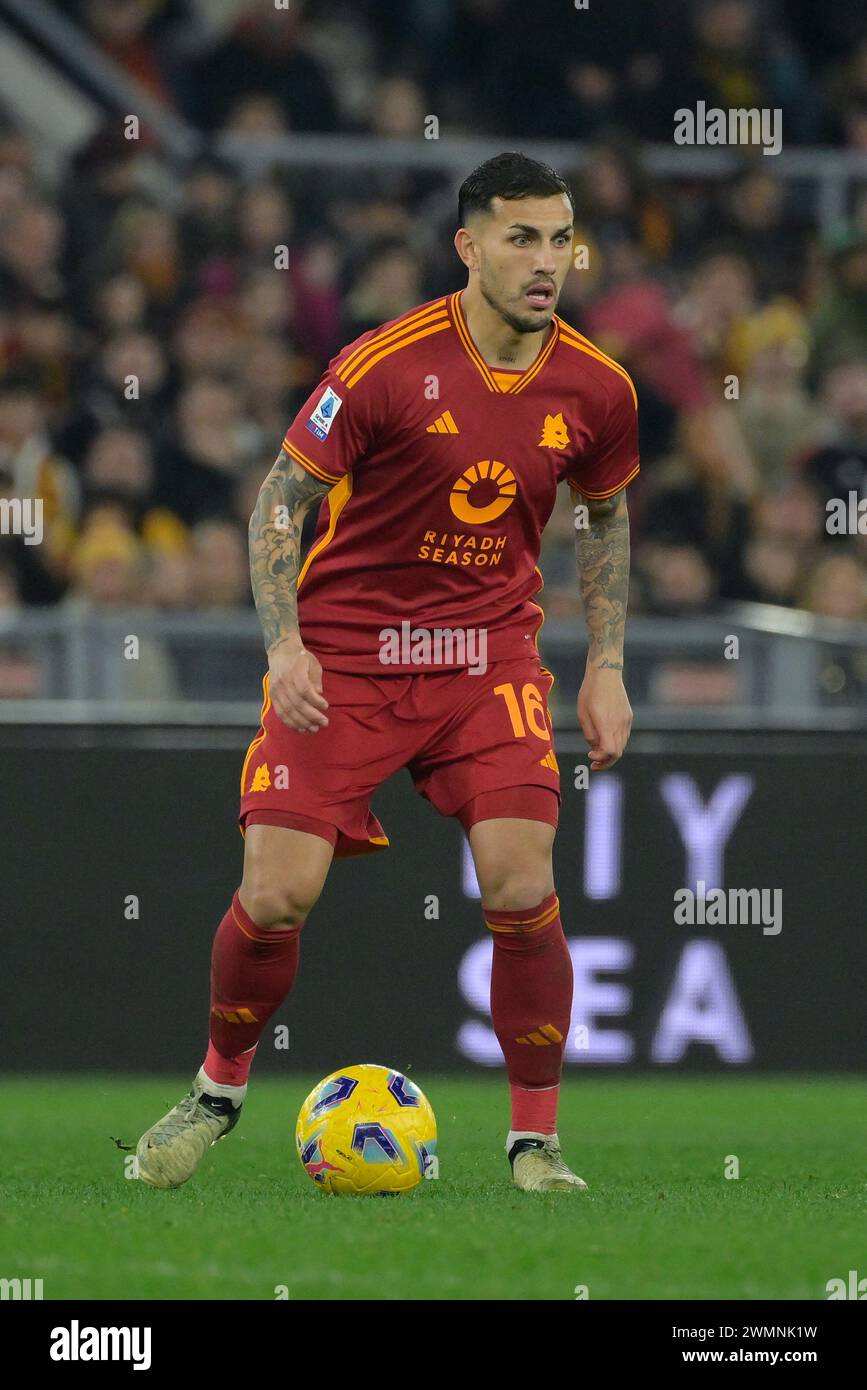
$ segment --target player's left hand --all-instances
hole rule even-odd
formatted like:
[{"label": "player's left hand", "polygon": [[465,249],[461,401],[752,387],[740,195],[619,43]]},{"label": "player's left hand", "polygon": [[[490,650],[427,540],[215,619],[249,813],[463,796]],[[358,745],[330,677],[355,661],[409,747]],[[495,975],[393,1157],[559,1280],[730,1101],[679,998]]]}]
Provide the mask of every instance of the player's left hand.
[{"label": "player's left hand", "polygon": [[623,683],[621,671],[611,668],[588,667],[577,701],[578,720],[589,746],[590,767],[592,771],[604,770],[614,765],[622,755],[628,741],[632,725],[633,713]]}]

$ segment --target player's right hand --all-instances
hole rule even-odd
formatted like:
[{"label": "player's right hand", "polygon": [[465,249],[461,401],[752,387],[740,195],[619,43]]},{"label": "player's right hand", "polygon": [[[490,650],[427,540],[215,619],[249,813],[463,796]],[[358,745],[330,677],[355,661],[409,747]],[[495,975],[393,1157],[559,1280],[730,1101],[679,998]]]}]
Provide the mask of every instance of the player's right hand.
[{"label": "player's right hand", "polygon": [[300,637],[291,636],[271,647],[268,653],[269,667],[269,691],[272,704],[279,717],[287,726],[300,732],[314,732],[330,723],[324,712],[329,706],[323,695],[323,675],[321,665],[314,655],[303,648]]}]

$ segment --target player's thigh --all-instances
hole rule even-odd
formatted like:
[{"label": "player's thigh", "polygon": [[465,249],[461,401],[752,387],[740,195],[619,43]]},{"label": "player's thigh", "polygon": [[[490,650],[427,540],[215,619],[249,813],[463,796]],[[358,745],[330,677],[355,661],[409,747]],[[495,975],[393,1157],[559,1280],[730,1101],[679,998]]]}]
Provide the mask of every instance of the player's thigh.
[{"label": "player's thigh", "polygon": [[496,818],[477,822],[469,830],[469,840],[484,905],[493,910],[520,910],[532,907],[544,900],[554,889],[552,854],[555,831],[554,826],[543,821],[512,818]]},{"label": "player's thigh", "polygon": [[246,829],[243,878],[239,892],[242,905],[258,925],[293,925],[304,920],[321,895],[333,857],[333,846],[322,837],[282,826],[254,823]]}]

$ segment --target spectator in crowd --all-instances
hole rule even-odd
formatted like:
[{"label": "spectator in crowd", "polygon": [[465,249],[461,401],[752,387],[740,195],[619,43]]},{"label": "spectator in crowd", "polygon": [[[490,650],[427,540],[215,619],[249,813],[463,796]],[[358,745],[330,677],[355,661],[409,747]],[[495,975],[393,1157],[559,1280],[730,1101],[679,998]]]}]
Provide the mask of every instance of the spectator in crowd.
[{"label": "spectator in crowd", "polygon": [[[56,603],[65,592],[65,580],[62,560],[53,546],[44,543],[32,543],[27,534],[10,525],[0,528],[0,567],[14,577],[15,595],[22,605],[39,605]],[[22,498],[16,486],[12,472],[0,464],[0,507],[10,507],[8,516],[15,517],[11,507],[23,504],[26,499]],[[31,538],[37,535],[38,516],[32,510],[25,518]]]},{"label": "spectator in crowd", "polygon": [[172,345],[174,362],[177,370],[177,384],[192,382],[198,376],[208,375],[224,379],[233,375],[238,361],[243,360],[246,343],[245,325],[234,300],[228,297],[203,295],[189,301],[177,318]]},{"label": "spectator in crowd", "polygon": [[[165,156],[149,131],[130,141],[114,118],[95,130],[57,176],[46,176],[32,138],[0,111],[0,495],[44,498],[51,542],[27,547],[19,535],[0,536],[0,603],[66,603],[68,612],[115,610],[130,601],[173,612],[190,606],[228,615],[250,604],[244,557],[247,517],[287,425],[335,352],[353,337],[455,286],[452,175],[436,170],[279,167],[262,142],[311,130],[373,135],[382,142],[423,139],[428,116],[437,116],[442,132],[592,140],[575,175],[577,245],[588,253],[565,283],[561,314],[633,373],[641,400],[642,473],[630,493],[636,610],[701,614],[737,598],[808,607],[821,616],[861,614],[857,576],[867,548],[857,536],[844,555],[824,530],[825,501],[867,490],[867,195],[855,187],[847,221],[820,247],[814,199],[776,173],[773,159],[747,159],[729,178],[659,177],[645,159],[641,141],[672,138],[674,110],[685,105],[781,107],[787,146],[818,137],[859,147],[867,86],[867,31],[834,10],[767,0],[658,0],[585,16],[566,3],[545,24],[539,65],[539,15],[519,0],[337,0],[321,7],[299,0],[238,0],[227,26],[190,0],[57,0],[107,56],[206,136],[186,165]],[[550,617],[577,617],[573,498],[562,488],[544,542],[542,603]],[[212,137],[238,139],[256,159],[242,170]],[[206,679],[192,653],[183,688]]]},{"label": "spectator in crowd", "polygon": [[36,390],[50,420],[68,401],[76,368],[74,327],[69,315],[61,305],[23,305],[9,315],[4,354],[10,375],[26,378]]},{"label": "spectator in crowd", "polygon": [[864,130],[867,119],[867,33],[862,33],[857,42],[837,64],[833,65],[826,80],[826,136],[832,143],[843,143],[860,150],[867,148],[867,135]]},{"label": "spectator in crowd", "polygon": [[808,611],[824,616],[853,621],[867,618],[867,574],[863,565],[853,553],[837,555],[828,555],[818,562],[807,578],[805,600]]},{"label": "spectator in crowd", "polygon": [[816,445],[800,457],[800,466],[825,505],[830,498],[846,499],[853,490],[860,497],[867,496],[867,360],[851,360],[830,368],[822,383],[821,401],[825,414],[822,431]]},{"label": "spectator in crowd", "polygon": [[585,232],[603,250],[609,243],[627,240],[636,242],[646,256],[653,262],[663,261],[671,253],[674,236],[674,223],[670,212],[642,175],[635,144],[622,138],[603,141],[595,146],[577,184],[579,190],[576,211],[579,243],[586,240]]},{"label": "spectator in crowd", "polygon": [[753,0],[699,0],[692,4],[692,27],[684,57],[684,71],[680,82],[681,106],[694,106],[697,100],[705,100],[710,108],[785,108],[788,129],[803,143],[816,138],[818,114],[803,57],[785,29],[779,7]]},{"label": "spectator in crowd", "polygon": [[106,244],[101,253],[109,268],[129,272],[141,283],[155,314],[173,310],[178,300],[184,279],[183,256],[175,217],[168,211],[143,201],[124,203],[115,214]]},{"label": "spectator in crowd", "polygon": [[77,308],[78,301],[92,290],[94,281],[105,268],[102,250],[119,210],[126,204],[146,202],[149,196],[148,187],[153,178],[155,158],[146,134],[139,140],[125,139],[122,122],[107,120],[72,156],[58,192],[58,206],[64,221],[63,268],[67,292]]},{"label": "spectator in crowd", "polygon": [[419,261],[414,252],[406,245],[396,240],[389,240],[373,247],[365,262],[359,269],[353,286],[346,297],[345,318],[347,340],[352,339],[385,321],[391,320],[408,311],[422,299]]},{"label": "spectator in crowd", "polygon": [[764,299],[798,294],[803,281],[808,244],[808,229],[787,204],[786,184],[767,167],[772,161],[766,159],[761,165],[747,164],[735,177],[713,210],[713,222],[706,227],[706,238],[736,249],[750,267],[756,292]]},{"label": "spectator in crowd", "polygon": [[81,530],[85,530],[97,521],[111,521],[136,533],[146,546],[154,550],[171,552],[184,551],[189,543],[187,529],[176,515],[167,509],[153,506],[156,474],[152,445],[145,434],[116,426],[95,437],[85,456],[83,471],[83,500]]},{"label": "spectator in crowd", "polygon": [[806,389],[805,378],[809,347],[808,329],[804,315],[795,303],[785,300],[776,300],[761,307],[744,320],[733,342],[739,380],[737,416],[746,444],[754,459],[761,486],[772,491],[782,487],[791,473],[793,462],[820,435],[821,409]]},{"label": "spectator in crowd", "polygon": [[200,608],[244,608],[251,604],[245,537],[239,527],[229,520],[221,521],[213,520],[199,522],[192,530],[192,576],[194,605]]},{"label": "spectator in crowd", "polygon": [[0,699],[19,699],[32,698],[40,694],[42,677],[40,663],[37,655],[20,635],[11,635],[3,619],[14,617],[21,608],[17,571],[10,555],[4,553],[0,544]]},{"label": "spectator in crowd", "polygon": [[28,590],[24,601],[50,601],[56,594],[56,583],[59,578],[64,539],[77,511],[79,499],[79,481],[70,463],[58,453],[52,442],[43,401],[36,383],[26,376],[11,374],[0,382],[0,469],[8,480],[8,496],[39,506],[42,539],[38,546],[26,545],[25,550],[40,550],[39,562],[27,566],[29,579],[35,586],[35,591]]},{"label": "spectator in crowd", "polygon": [[[801,597],[802,605],[822,619],[837,619],[849,622],[864,622],[867,617],[867,567],[853,551],[825,555],[806,576]],[[818,676],[819,694],[825,703],[843,705],[864,704],[867,700],[867,652],[862,644],[853,646],[829,644],[822,649]]]},{"label": "spectator in crowd", "polygon": [[73,394],[68,415],[58,426],[58,437],[61,448],[73,459],[81,460],[95,435],[104,429],[117,426],[158,432],[169,397],[169,363],[165,349],[156,335],[138,328],[118,330],[109,336],[82,372]]},{"label": "spectator in crowd", "polygon": [[191,169],[184,183],[182,209],[180,215],[180,236],[194,266],[201,266],[231,258],[235,250],[237,231],[237,183],[230,168],[216,157],[203,157]]},{"label": "spectator in crowd", "polygon": [[725,376],[739,373],[742,365],[737,349],[745,328],[756,308],[756,287],[751,267],[745,257],[731,250],[720,250],[717,244],[713,243],[699,256],[688,279],[684,295],[677,306],[676,316],[704,366],[704,378],[719,396]]},{"label": "spectator in crowd", "polygon": [[132,78],[153,96],[169,106],[173,104],[172,88],[165,79],[161,66],[159,52],[151,28],[154,6],[146,0],[77,0],[81,21],[99,48]]},{"label": "spectator in crowd", "polygon": [[337,127],[337,107],[328,75],[312,49],[303,0],[283,0],[278,9],[272,0],[246,0],[228,34],[198,61],[193,117],[198,125],[212,129],[222,127],[238,94],[267,95],[278,105],[289,129],[299,131],[331,131]]},{"label": "spectator in crowd", "polygon": [[152,550],[147,557],[147,570],[142,591],[142,598],[146,605],[166,612],[190,610],[195,606],[192,560],[189,551]]},{"label": "spectator in crowd", "polygon": [[64,602],[71,611],[81,612],[99,608],[123,608],[135,606],[144,572],[145,554],[143,546],[128,527],[114,520],[101,519],[88,526],[75,546],[71,563],[72,584]]},{"label": "spectator in crowd", "polygon": [[639,576],[642,582],[642,611],[652,614],[668,616],[683,616],[710,611],[714,606],[718,590],[718,578],[713,572],[699,546],[686,542],[671,541],[649,542],[642,555]]},{"label": "spectator in crowd", "polygon": [[[315,384],[315,362],[297,358],[287,343],[277,335],[257,336],[242,358],[240,379],[250,419],[265,444],[272,443],[275,449],[287,427],[292,412],[292,403],[299,391],[304,393]],[[260,484],[269,466],[258,474]]]},{"label": "spectator in crowd", "polygon": [[130,330],[146,330],[150,316],[150,308],[147,291],[143,282],[132,271],[118,270],[96,279],[88,296],[86,324],[95,339]]},{"label": "spectator in crowd", "polygon": [[[138,605],[146,572],[146,551],[140,542],[127,527],[104,520],[89,527],[76,545],[72,560],[73,583],[63,602],[71,621],[85,622],[91,614],[128,610]],[[169,654],[161,641],[146,634],[133,634],[138,642],[135,655],[125,655],[125,645],[119,638],[116,650],[103,652],[103,660],[111,666],[105,681],[118,699],[148,701],[176,699],[179,694],[177,679]]]},{"label": "spectator in crowd", "polygon": [[178,398],[173,430],[163,449],[160,464],[160,482],[156,493],[160,503],[189,524],[228,509],[236,478],[246,464],[258,451],[261,443],[255,426],[244,413],[240,392],[234,384],[214,377],[201,376],[182,388]]},{"label": "spectator in crowd", "polygon": [[377,85],[372,96],[370,121],[372,133],[385,138],[417,139],[424,131],[424,124],[427,106],[420,85],[408,75],[394,75],[383,78]]},{"label": "spectator in crowd", "polygon": [[811,320],[812,353],[811,366],[813,380],[818,382],[834,365],[854,359],[867,360],[867,229],[854,224],[842,224],[828,237],[826,247],[829,257],[828,285]]},{"label": "spectator in crowd", "polygon": [[28,198],[11,207],[0,227],[0,286],[3,302],[17,307],[55,305],[61,300],[63,289],[61,265],[63,222],[57,210],[46,202]]}]

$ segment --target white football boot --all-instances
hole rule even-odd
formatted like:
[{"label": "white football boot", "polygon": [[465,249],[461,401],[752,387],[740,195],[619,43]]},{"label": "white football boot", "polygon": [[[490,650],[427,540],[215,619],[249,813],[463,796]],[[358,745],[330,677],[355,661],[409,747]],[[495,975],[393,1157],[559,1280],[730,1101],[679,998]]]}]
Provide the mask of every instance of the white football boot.
[{"label": "white football boot", "polygon": [[190,1178],[212,1145],[231,1131],[238,1122],[246,1087],[237,1088],[240,1099],[236,1105],[228,1096],[212,1093],[224,1089],[213,1085],[200,1069],[188,1094],[140,1138],[136,1151],[135,1176],[153,1187],[166,1189],[180,1186]]},{"label": "white football boot", "polygon": [[514,1184],[522,1190],[544,1192],[574,1192],[587,1190],[587,1184],[570,1170],[562,1159],[558,1135],[522,1134],[507,1145],[508,1158],[511,1166]]}]

